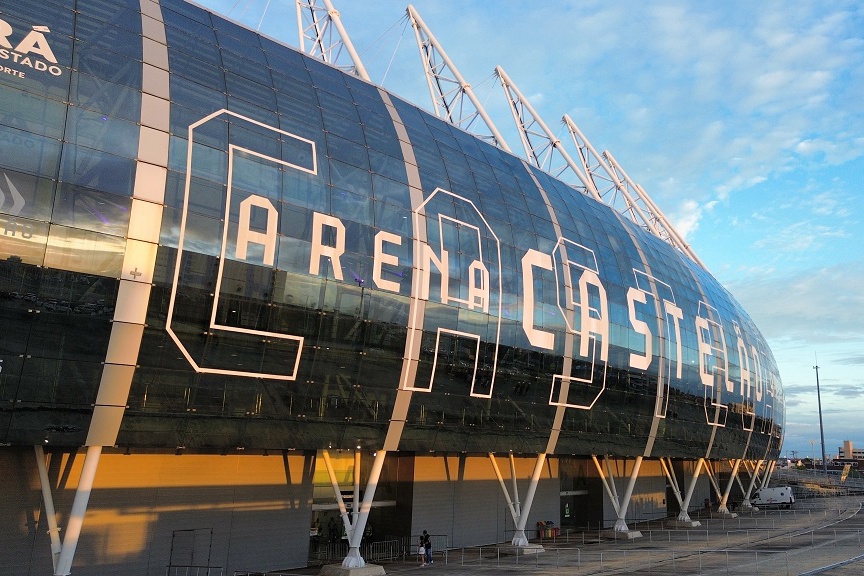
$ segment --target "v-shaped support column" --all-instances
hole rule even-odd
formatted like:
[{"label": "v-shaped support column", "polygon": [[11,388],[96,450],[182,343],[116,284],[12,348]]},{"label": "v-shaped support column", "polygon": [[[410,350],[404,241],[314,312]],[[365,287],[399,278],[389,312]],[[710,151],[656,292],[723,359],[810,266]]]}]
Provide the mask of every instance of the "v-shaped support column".
[{"label": "v-shaped support column", "polygon": [[343,568],[362,568],[367,565],[360,553],[360,546],[383,465],[386,453],[384,450],[379,450],[376,454],[366,487],[362,503],[358,505],[359,495],[359,475],[360,453],[355,451],[354,498],[351,517],[349,515],[327,450],[323,450],[322,453],[331,482],[348,539],[349,550],[342,563]]},{"label": "v-shaped support column", "polygon": [[696,527],[701,526],[701,522],[692,520],[689,515],[689,506],[694,492],[698,477],[704,463],[704,458],[698,459],[694,472],[687,489],[686,493],[682,495],[678,483],[671,458],[661,458],[661,465],[665,474],[671,485],[680,509],[678,517],[673,520],[667,520],[666,523],[678,527]]},{"label": "v-shaped support column", "polygon": [[66,576],[71,574],[71,568],[81,531],[102,450],[102,446],[88,446],[66,529],[65,537],[61,541],[59,533],[60,529],[57,524],[50,483],[48,478],[43,447],[36,444],[34,448],[38,468],[51,541],[52,555],[55,576]]},{"label": "v-shaped support column", "polygon": [[[706,472],[710,482],[714,490],[715,495],[717,499],[723,506],[725,509],[724,493],[721,489],[716,474],[710,461],[706,460],[705,465]],[[736,517],[738,514],[731,513],[727,510],[721,510],[719,505],[716,511],[711,511],[712,518],[716,514],[717,517]]]},{"label": "v-shaped support column", "polygon": [[742,459],[735,459],[733,462],[731,473],[726,487],[721,497],[717,512],[721,514],[735,515],[728,510],[728,498],[735,480],[737,477]]},{"label": "v-shaped support column", "polygon": [[42,446],[36,444],[34,448],[42,492],[46,517],[49,529],[48,532],[50,536],[53,566],[56,571],[58,557],[62,548],[62,544],[59,536],[60,528],[58,527],[49,478],[48,477],[44,451]]},{"label": "v-shaped support column", "polygon": [[757,460],[753,465],[751,470],[748,468],[751,477],[742,502],[742,508],[753,508],[750,497],[755,486],[756,482],[759,478],[761,468],[765,460]]},{"label": "v-shaped support column", "polygon": [[762,477],[761,481],[760,488],[765,488],[769,483],[775,469],[777,463],[775,459],[767,464]]},{"label": "v-shaped support column", "polygon": [[617,533],[628,533],[630,537],[641,537],[641,533],[637,531],[630,531],[626,523],[626,515],[641,465],[643,458],[642,456],[636,456],[634,463],[625,492],[621,498],[618,497],[614,476],[608,456],[604,456],[604,461],[606,468],[606,474],[603,470],[596,455],[591,455],[617,516],[613,531]]},{"label": "v-shaped support column", "polygon": [[516,528],[511,545],[523,547],[528,546],[529,542],[525,532],[527,521],[545,461],[546,457],[545,453],[538,454],[525,498],[524,506],[520,504],[516,477],[515,462],[512,454],[509,455],[513,493],[512,499],[507,488],[494,454],[489,452],[489,457],[504,495]]}]

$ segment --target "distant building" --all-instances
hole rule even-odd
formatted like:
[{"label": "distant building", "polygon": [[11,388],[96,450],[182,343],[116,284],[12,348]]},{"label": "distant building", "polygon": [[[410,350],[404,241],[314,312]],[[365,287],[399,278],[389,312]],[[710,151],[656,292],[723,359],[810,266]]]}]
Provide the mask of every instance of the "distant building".
[{"label": "distant building", "polygon": [[844,440],[843,446],[838,448],[838,461],[850,462],[852,461],[857,462],[864,461],[864,449],[859,448],[855,449],[852,440]]}]

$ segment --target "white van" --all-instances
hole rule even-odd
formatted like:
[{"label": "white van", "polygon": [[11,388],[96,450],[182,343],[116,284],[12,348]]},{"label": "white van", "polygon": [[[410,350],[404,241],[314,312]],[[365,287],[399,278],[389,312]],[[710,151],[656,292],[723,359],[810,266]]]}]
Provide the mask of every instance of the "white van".
[{"label": "white van", "polygon": [[754,506],[775,506],[787,508],[791,508],[795,500],[791,486],[784,486],[782,487],[777,487],[763,488],[755,492],[751,502]]}]

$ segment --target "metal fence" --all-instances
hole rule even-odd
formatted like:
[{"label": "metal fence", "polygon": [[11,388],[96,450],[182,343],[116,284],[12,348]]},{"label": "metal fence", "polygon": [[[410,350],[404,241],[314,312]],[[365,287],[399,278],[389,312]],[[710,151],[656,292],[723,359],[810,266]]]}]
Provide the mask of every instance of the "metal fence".
[{"label": "metal fence", "polygon": [[202,566],[192,565],[172,565],[166,567],[166,576],[223,576],[223,567]]},{"label": "metal fence", "polygon": [[[365,543],[360,546],[361,556],[368,562],[376,562],[401,559],[404,555],[402,540],[394,539],[384,541]],[[348,545],[346,541],[322,543],[310,552],[309,560],[314,563],[323,562],[340,561],[348,554]]]},{"label": "metal fence", "polygon": [[509,547],[483,547],[451,550],[448,555],[449,562],[466,566],[493,566],[503,568],[513,567],[547,569],[551,568],[562,569],[628,570],[638,568],[641,573],[667,574],[671,573],[690,574],[717,573],[735,575],[764,574],[790,574],[788,551],[706,549],[688,550],[664,549],[660,550],[628,549],[597,551],[586,551],[579,548],[553,548],[537,554]]}]

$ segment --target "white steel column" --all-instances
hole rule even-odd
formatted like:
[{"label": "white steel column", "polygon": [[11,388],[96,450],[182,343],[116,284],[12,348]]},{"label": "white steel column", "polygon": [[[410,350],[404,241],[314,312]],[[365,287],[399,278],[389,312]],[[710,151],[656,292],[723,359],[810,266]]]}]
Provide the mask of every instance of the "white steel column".
[{"label": "white steel column", "polygon": [[742,502],[742,508],[752,508],[752,503],[749,501],[756,482],[759,477],[760,469],[764,461],[765,460],[757,460],[751,473],[750,481]]},{"label": "white steel column", "polygon": [[714,490],[715,496],[719,499],[721,496],[721,491],[718,483],[712,466],[710,461],[706,459],[705,464],[705,468],[710,482]]},{"label": "white steel column", "polygon": [[321,450],[343,521],[348,539],[349,550],[342,563],[343,568],[361,568],[367,565],[360,553],[360,545],[379,480],[386,454],[384,450],[377,451],[366,487],[362,503],[359,502],[359,467],[360,459],[359,452],[355,452],[354,458],[355,466],[354,501],[352,509],[353,522],[349,515],[340,491],[338,482],[327,450]]},{"label": "white steel column", "polygon": [[769,462],[766,468],[762,478],[761,484],[760,488],[765,488],[770,481],[772,475],[776,466],[776,460]]},{"label": "white steel column", "polygon": [[678,520],[681,521],[687,522],[691,521],[688,510],[700,472],[705,462],[705,458],[699,458],[696,465],[696,468],[693,475],[681,506],[681,510],[678,516]]},{"label": "white steel column", "polygon": [[718,508],[718,512],[723,513],[729,513],[727,505],[730,492],[738,473],[742,459],[735,459],[727,486],[722,495]]},{"label": "white steel column", "polygon": [[[742,481],[742,475],[739,470],[739,474],[735,478],[736,483],[740,490],[742,495],[746,495],[746,489]],[[746,472],[750,475],[750,466],[747,460],[742,460],[742,464]]]},{"label": "white steel column", "polygon": [[351,533],[349,535],[349,550],[341,565],[346,568],[362,568],[367,564],[360,554],[360,546],[374,496],[379,480],[386,454],[385,450],[380,450],[375,454],[375,458],[366,487],[362,504]]},{"label": "white steel column", "polygon": [[52,562],[56,571],[58,558],[62,547],[59,535],[60,530],[58,526],[51,488],[47,472],[44,450],[41,445],[34,445],[35,452],[47,523],[49,528],[48,532],[50,536],[52,555]]},{"label": "white steel column", "polygon": [[515,526],[517,526],[519,522],[519,518],[520,514],[518,513],[504,481],[495,457],[494,453],[489,453],[489,458],[491,462],[497,478],[503,492]]},{"label": "white steel column", "polygon": [[677,477],[672,466],[671,458],[665,458],[661,457],[660,459],[661,467],[667,479],[675,497],[679,505],[679,509],[683,509],[682,493],[678,484]]},{"label": "white steel column", "polygon": [[338,481],[335,474],[329,454],[328,450],[322,450],[322,454],[331,484],[333,488],[337,503],[346,533],[350,537],[352,526],[347,510],[346,506],[342,497]]},{"label": "white steel column", "polygon": [[88,446],[83,467],[81,473],[65,535],[55,570],[55,576],[66,576],[71,574],[71,566],[80,535],[95,476],[102,450],[102,446]]},{"label": "white steel column", "polygon": [[634,466],[630,476],[629,481],[619,508],[618,515],[615,525],[616,532],[628,532],[629,529],[626,523],[626,513],[630,502],[637,477],[643,460],[643,456],[637,456],[634,462]]},{"label": "white steel column", "polygon": [[511,474],[511,480],[513,488],[513,495],[516,513],[521,516],[521,506],[519,496],[515,464],[515,460],[511,451],[509,454],[509,459]]},{"label": "white steel column", "polygon": [[[607,494],[615,510],[617,518],[619,509],[619,505],[616,486],[615,488],[614,476],[613,478],[610,470],[608,470],[609,473],[609,478],[604,472],[596,456],[592,454],[591,456]],[[608,457],[604,455],[604,461],[608,469],[609,467]]]},{"label": "white steel column", "polygon": [[361,456],[359,450],[354,451],[354,473],[353,475],[354,481],[351,518],[352,516],[352,524],[356,526],[357,519],[359,514],[360,486],[361,460]]},{"label": "white steel column", "polygon": [[[626,515],[641,465],[644,456],[637,456],[634,461],[634,466],[632,470],[623,496],[619,499],[615,482],[614,475],[611,468],[611,463],[608,456],[604,456],[604,462],[607,470],[605,474],[602,469],[596,455],[591,455],[610,500],[616,513],[616,520],[612,531],[618,533],[631,533],[626,523]],[[630,537],[638,537],[642,534],[637,531],[633,531]],[[626,474],[626,460],[624,460],[624,469]]]},{"label": "white steel column", "polygon": [[526,546],[529,544],[528,539],[525,534],[525,528],[541,473],[546,459],[546,453],[540,453],[538,455],[526,495],[524,505],[521,509],[516,531],[512,540],[513,546]]}]

